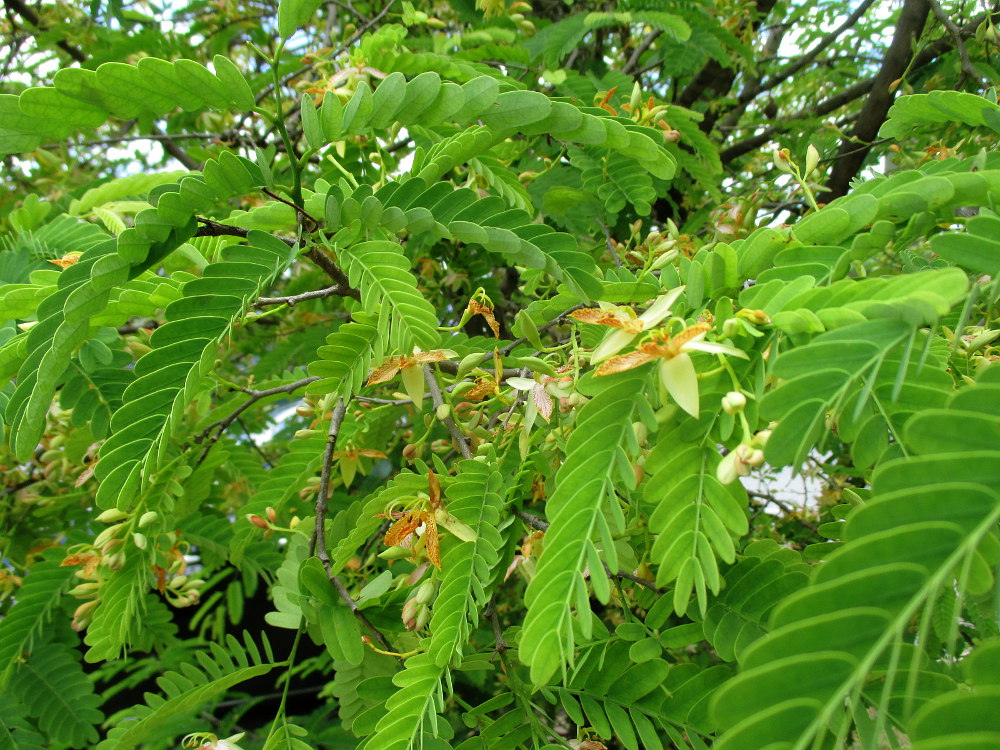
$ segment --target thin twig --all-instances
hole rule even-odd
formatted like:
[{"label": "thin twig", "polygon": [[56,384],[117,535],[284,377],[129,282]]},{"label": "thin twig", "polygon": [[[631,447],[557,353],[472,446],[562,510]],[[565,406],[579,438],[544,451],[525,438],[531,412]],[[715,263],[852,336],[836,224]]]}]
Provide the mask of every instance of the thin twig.
[{"label": "thin twig", "polygon": [[342,397],[332,412],[323,458],[320,483],[315,508],[315,525],[310,544],[309,556],[314,555],[320,560],[329,579],[336,590],[353,614],[365,627],[384,649],[389,649],[389,644],[385,637],[365,616],[338,576],[333,573],[326,544],[325,525],[328,508],[328,497],[331,479],[333,459],[340,430],[346,415],[347,405]]},{"label": "thin twig", "polygon": [[266,188],[261,188],[261,191],[273,199],[286,205],[296,210],[297,213],[300,214],[306,218],[316,227],[320,227],[320,222],[309,214],[306,209],[292,201],[281,196]]},{"label": "thin twig", "polygon": [[[327,59],[333,60],[350,47],[387,14],[396,0],[389,0],[380,12],[373,18],[361,26],[346,42],[333,52],[326,56]],[[312,69],[312,65],[306,65],[286,75],[280,79],[280,85],[284,86],[296,78]],[[273,86],[267,86],[255,98],[258,105],[268,97]]]},{"label": "thin twig", "polygon": [[325,539],[325,523],[328,506],[328,499],[332,469],[333,458],[340,429],[346,414],[346,403],[341,397],[332,413],[331,420],[324,451],[319,489],[315,509],[316,522],[310,546],[310,556],[316,555],[329,574],[330,570],[330,562]]},{"label": "thin twig", "polygon": [[[317,247],[311,247],[304,256],[329,275],[343,291],[341,296],[348,296],[360,301],[360,291],[351,285],[347,274],[328,256]],[[246,238],[250,230],[243,228],[219,223],[209,219],[197,217],[197,221],[202,225],[196,230],[195,236],[233,236]],[[288,238],[272,235],[291,247],[295,245],[296,241]]]},{"label": "thin twig", "polygon": [[937,0],[927,0],[934,15],[952,38],[959,57],[962,74],[955,86],[956,89],[960,89],[965,78],[970,78],[978,84],[982,79],[972,63],[963,41],[961,32],[941,6]]},{"label": "thin twig", "polygon": [[797,509],[785,502],[776,498],[773,494],[750,490],[746,490],[749,497],[765,501],[765,508],[767,503],[773,504],[790,517],[797,521],[802,525],[812,531],[817,531],[818,526],[807,520],[803,517],[801,511]]},{"label": "thin twig", "polygon": [[264,462],[266,468],[273,468],[274,460],[264,452],[262,448],[257,444],[245,423],[241,419],[237,418],[236,422],[240,425],[251,447],[260,455]]},{"label": "thin twig", "polygon": [[597,222],[602,228],[606,239],[606,245],[616,264],[616,266],[620,268],[622,264],[621,260],[614,246],[614,241],[611,235],[609,227],[605,223],[598,219]]},{"label": "thin twig", "polygon": [[361,297],[360,291],[351,285],[347,274],[327,255],[317,247],[312,247],[306,252],[305,256],[326,273],[344,290],[344,296],[348,296],[360,301]]},{"label": "thin twig", "polygon": [[[643,587],[658,593],[663,593],[664,589],[657,587],[654,581],[644,579],[632,573],[621,571],[614,573],[602,560],[602,563],[609,578],[623,578],[631,581]],[[535,515],[515,507],[512,511],[514,515],[524,521],[530,527],[542,531],[546,531],[551,525],[539,517]]]},{"label": "thin twig", "polygon": [[239,388],[242,392],[247,394],[251,397],[239,406],[229,415],[208,425],[203,431],[193,438],[194,444],[200,444],[210,438],[210,443],[206,446],[198,460],[199,465],[203,462],[214,445],[231,425],[239,419],[243,412],[262,399],[270,396],[282,394],[289,394],[319,379],[319,377],[313,376],[272,388],[263,390],[255,390],[247,388]]},{"label": "thin twig", "polygon": [[338,284],[323,289],[305,292],[295,295],[280,297],[260,297],[252,306],[260,308],[275,305],[279,305],[284,304],[292,307],[301,302],[309,300],[325,298],[331,296],[352,296]]},{"label": "thin twig", "polygon": [[662,29],[656,29],[647,34],[639,45],[633,52],[622,68],[621,72],[626,75],[630,75],[632,71],[638,63],[641,56],[663,32]]},{"label": "thin twig", "polygon": [[[457,445],[463,457],[467,459],[472,458],[472,454],[467,439],[458,428],[450,414],[441,421],[451,434]],[[435,377],[429,365],[424,364],[424,374],[432,400],[433,405],[437,408],[444,404],[442,393]]]},{"label": "thin twig", "polygon": [[[200,225],[193,236],[200,237],[232,236],[246,238],[251,230],[244,228],[224,224],[202,217],[196,217],[197,221]],[[290,246],[295,246],[295,240],[279,236],[276,238]]]},{"label": "thin twig", "polygon": [[494,635],[495,651],[502,657],[505,652],[510,648],[509,644],[504,639],[496,608],[495,594],[491,599],[484,613],[485,616],[491,623]]},{"label": "thin twig", "polygon": [[517,508],[512,509],[512,513],[526,523],[530,527],[541,531],[545,531],[549,528],[550,524],[538,516]]}]

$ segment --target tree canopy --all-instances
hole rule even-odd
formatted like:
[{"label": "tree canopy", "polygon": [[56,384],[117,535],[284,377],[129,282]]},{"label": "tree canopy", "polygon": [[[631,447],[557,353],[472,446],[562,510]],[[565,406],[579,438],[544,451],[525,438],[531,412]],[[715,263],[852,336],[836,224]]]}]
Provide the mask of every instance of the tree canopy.
[{"label": "tree canopy", "polygon": [[738,750],[878,749],[975,750],[1000,747],[1000,365],[1000,176],[996,4],[949,0],[450,0],[194,0],[190,3],[5,1],[0,44],[0,426],[0,748],[242,748]]}]

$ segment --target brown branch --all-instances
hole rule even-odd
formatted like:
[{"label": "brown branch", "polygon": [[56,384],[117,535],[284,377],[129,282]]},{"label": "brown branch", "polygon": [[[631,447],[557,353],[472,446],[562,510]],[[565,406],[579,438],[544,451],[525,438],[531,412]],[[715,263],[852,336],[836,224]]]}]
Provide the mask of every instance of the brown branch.
[{"label": "brown branch", "polygon": [[[187,154],[174,140],[167,139],[161,141],[161,145],[164,151],[175,159],[188,169],[194,171],[199,171],[202,167],[202,163]],[[151,128],[153,135],[163,135],[154,124]]]},{"label": "brown branch", "polygon": [[494,595],[491,599],[484,613],[485,616],[491,623],[494,636],[494,646],[495,650],[502,658],[504,654],[510,647],[508,643],[504,639],[496,608],[496,599]]},{"label": "brown branch", "polygon": [[332,413],[322,462],[320,483],[315,508],[315,523],[314,532],[311,538],[309,556],[316,555],[329,575],[330,571],[330,561],[325,539],[325,523],[328,507],[330,483],[331,478],[333,458],[341,426],[346,415],[346,403],[341,397]]},{"label": "brown branch", "polygon": [[331,296],[352,296],[338,284],[323,289],[305,292],[295,295],[280,297],[260,297],[252,306],[260,308],[275,305],[285,304],[292,307],[301,302],[309,300],[325,298]]},{"label": "brown branch", "polygon": [[662,29],[655,29],[645,36],[642,41],[632,53],[620,71],[626,75],[630,75],[637,65],[642,54],[647,51],[654,41],[663,33]]},{"label": "brown branch", "polygon": [[547,531],[550,525],[548,522],[535,515],[521,509],[513,508],[512,513],[526,523],[530,527],[542,531]]},{"label": "brown branch", "polygon": [[911,65],[913,60],[913,45],[919,39],[930,11],[929,0],[905,0],[896,24],[894,37],[885,55],[880,69],[873,79],[871,92],[863,104],[858,120],[848,139],[843,140],[824,192],[817,195],[817,201],[828,202],[847,193],[852,180],[861,169],[870,149],[857,149],[856,143],[870,144],[876,137],[894,100],[894,83],[900,79]]},{"label": "brown branch", "polygon": [[803,526],[815,532],[819,527],[803,517],[801,512],[773,495],[769,493],[751,490],[746,490],[749,497],[765,501],[765,508],[767,503],[773,504],[790,517],[792,517],[796,520]]},{"label": "brown branch", "polygon": [[[333,279],[341,290],[340,296],[346,296],[360,301],[360,291],[351,285],[346,273],[328,256],[317,247],[311,247],[304,255]],[[202,225],[197,230],[194,236],[233,236],[246,238],[250,230],[220,223],[201,217],[197,217],[197,221]],[[294,246],[296,241],[288,238],[278,237],[281,241],[290,246]]]},{"label": "brown branch", "polygon": [[309,551],[310,556],[315,555],[321,562],[329,580],[352,613],[365,627],[383,648],[389,649],[388,642],[381,632],[368,620],[337,575],[333,573],[326,544],[325,525],[328,508],[329,494],[333,460],[339,433],[345,417],[347,405],[342,397],[332,412],[322,463],[320,483],[315,508],[315,524]]},{"label": "brown branch", "polygon": [[959,57],[962,75],[954,88],[960,88],[966,77],[978,83],[983,79],[971,62],[963,41],[961,31],[942,8],[937,0],[927,0],[936,18],[944,27],[952,39]]},{"label": "brown branch", "polygon": [[194,444],[200,444],[207,439],[211,440],[203,451],[197,462],[199,465],[203,462],[214,445],[231,425],[237,421],[243,412],[259,401],[270,396],[282,394],[289,394],[321,378],[313,376],[272,388],[263,390],[255,390],[247,388],[240,388],[241,392],[248,394],[250,398],[235,409],[231,414],[208,425],[203,431],[193,438]]},{"label": "brown branch", "polygon": [[740,105],[745,105],[758,95],[767,92],[793,76],[809,64],[844,32],[854,26],[867,10],[877,0],[864,0],[841,25],[823,37],[816,45],[783,69],[779,71],[766,81],[758,86],[749,88],[740,94],[738,101]]},{"label": "brown branch", "polygon": [[342,296],[348,296],[359,301],[361,300],[360,291],[351,285],[347,274],[325,253],[317,247],[311,247],[304,255],[322,270],[328,274],[343,291]]},{"label": "brown branch", "polygon": [[[683,107],[689,108],[698,101],[703,99],[705,94],[711,93],[722,95],[730,91],[738,73],[736,67],[725,67],[715,59],[711,59],[695,75],[687,86],[681,91],[675,103]],[[755,9],[755,18],[751,25],[756,30],[765,16],[770,13],[777,0],[757,0]],[[710,132],[718,117],[718,113],[714,113],[710,110],[698,126],[705,132]]]},{"label": "brown branch", "polygon": [[[467,438],[462,434],[450,414],[442,420],[442,421],[455,441],[463,457],[467,459],[473,458]],[[424,364],[424,375],[433,404],[435,408],[442,406],[444,402],[441,390],[433,373],[429,365]]]},{"label": "brown branch", "polygon": [[[720,152],[720,159],[725,164],[761,147],[770,141],[776,133],[783,132],[795,126],[799,121],[829,114],[866,95],[871,91],[875,83],[875,77],[871,77],[858,82],[812,107],[804,108],[791,114],[779,117],[775,123],[764,128],[760,133],[737,142]],[[915,71],[952,49],[953,41],[951,35],[945,35],[924,47],[913,59],[910,70]],[[962,37],[968,37],[974,34],[976,29],[987,17],[988,13],[981,13],[959,28]]]},{"label": "brown branch", "polygon": [[[47,30],[47,26],[41,20],[34,10],[27,6],[20,0],[4,0],[4,5],[8,10],[16,13],[22,17],[39,31],[43,31]],[[74,60],[80,63],[84,63],[87,58],[84,53],[64,40],[60,40],[54,43]]]},{"label": "brown branch", "polygon": [[[201,237],[232,236],[246,238],[251,230],[243,228],[219,223],[207,218],[195,217],[201,226],[196,231],[194,237]],[[294,246],[296,241],[283,237],[277,238],[289,246]]]},{"label": "brown branch", "polygon": [[[644,579],[632,573],[621,571],[614,573],[602,560],[602,563],[609,578],[621,578],[629,580],[643,587],[662,594],[665,590],[657,587],[654,581]],[[511,512],[517,517],[524,521],[530,527],[542,531],[546,531],[550,526],[550,524],[537,516],[517,508],[513,508]]]}]

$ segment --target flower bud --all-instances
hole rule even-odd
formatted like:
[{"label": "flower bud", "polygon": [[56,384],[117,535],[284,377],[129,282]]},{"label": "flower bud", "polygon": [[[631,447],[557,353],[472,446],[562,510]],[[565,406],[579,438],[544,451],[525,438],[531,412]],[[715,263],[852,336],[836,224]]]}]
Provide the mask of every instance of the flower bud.
[{"label": "flower bud", "polygon": [[303,429],[295,431],[293,438],[299,440],[309,438],[318,435],[322,434],[322,430],[308,429]]},{"label": "flower bud", "polygon": [[158,513],[155,511],[148,511],[141,516],[138,524],[140,529],[148,526],[155,521],[158,517]]},{"label": "flower bud", "polygon": [[270,506],[266,508],[266,512],[267,518],[270,523],[274,523],[276,520],[276,512],[274,508]]},{"label": "flower bud", "polygon": [[817,169],[819,161],[819,153],[814,145],[810,144],[807,149],[805,168],[805,175],[807,176]]},{"label": "flower bud", "polygon": [[790,160],[790,154],[789,149],[784,148],[780,149],[775,149],[772,154],[772,159],[775,166],[781,172],[788,174],[792,174],[792,166]]},{"label": "flower bud", "polygon": [[730,484],[738,478],[739,474],[736,464],[737,457],[735,452],[731,452],[722,459],[717,468],[716,477],[721,484],[726,485]]},{"label": "flower bud", "polygon": [[430,619],[431,612],[429,607],[425,604],[419,605],[414,630],[420,630],[426,626]]},{"label": "flower bud", "polygon": [[85,582],[69,590],[69,595],[80,598],[87,597],[97,593],[100,587],[100,584],[96,582]]},{"label": "flower bud", "polygon": [[758,467],[764,464],[765,459],[764,452],[759,449],[752,449],[744,460],[747,465],[753,467]]},{"label": "flower bud", "polygon": [[746,406],[747,400],[745,396],[741,393],[736,391],[731,391],[722,398],[722,409],[728,414],[734,415],[742,412]]},{"label": "flower bud", "polygon": [[634,114],[641,104],[641,87],[638,81],[636,81],[633,88],[630,99],[630,111]]},{"label": "flower bud", "polygon": [[246,517],[253,525],[259,528],[266,530],[270,527],[266,519],[254,514],[247,514]]},{"label": "flower bud", "polygon": [[754,437],[752,441],[753,445],[761,448],[765,447],[772,433],[771,429],[766,429],[758,432]]},{"label": "flower bud", "polygon": [[105,528],[94,540],[92,545],[96,548],[101,548],[109,541],[117,537],[118,533],[123,530],[124,524],[118,523],[118,524]]},{"label": "flower bud", "polygon": [[128,518],[128,514],[116,508],[112,508],[102,512],[101,514],[97,516],[97,520],[104,523],[113,523]]},{"label": "flower bud", "polygon": [[146,550],[148,543],[148,541],[145,535],[141,533],[132,533],[132,539],[135,546],[141,550]]},{"label": "flower bud", "polygon": [[436,593],[436,584],[434,580],[429,578],[422,583],[418,588],[414,598],[418,604],[429,604],[433,599]]},{"label": "flower bud", "polygon": [[439,421],[443,421],[449,417],[451,410],[450,404],[442,403],[436,409],[435,413],[436,417]]},{"label": "flower bud", "polygon": [[402,609],[401,618],[405,626],[409,630],[413,630],[415,627],[415,623],[418,607],[418,603],[415,598],[410,598],[405,603]]},{"label": "flower bud", "polygon": [[381,559],[391,561],[393,560],[404,559],[411,556],[413,551],[408,548],[400,546],[391,546],[377,555]]}]

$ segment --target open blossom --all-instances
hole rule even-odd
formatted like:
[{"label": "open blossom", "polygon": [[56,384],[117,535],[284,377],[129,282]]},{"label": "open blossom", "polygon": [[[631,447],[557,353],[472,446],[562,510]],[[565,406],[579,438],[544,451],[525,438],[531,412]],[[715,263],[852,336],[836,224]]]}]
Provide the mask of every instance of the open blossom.
[{"label": "open blossom", "polygon": [[392,379],[398,374],[402,373],[402,380],[404,389],[419,410],[421,408],[424,392],[424,382],[423,364],[444,361],[455,354],[449,350],[435,350],[427,352],[415,350],[413,355],[391,356],[371,373],[366,383],[368,386],[384,383]]},{"label": "open blossom", "polygon": [[670,309],[686,288],[681,286],[657,298],[647,310],[636,318],[631,308],[585,309],[572,312],[569,316],[581,321],[616,328],[591,353],[591,362],[595,364],[609,358],[628,345],[642,332],[651,330],[666,318],[670,313]]},{"label": "open blossom", "polygon": [[597,367],[596,375],[600,376],[633,369],[656,359],[660,360],[659,375],[666,390],[681,408],[697,419],[699,412],[699,396],[696,370],[688,352],[697,351],[735,356],[746,359],[747,355],[737,348],[715,342],[706,342],[702,340],[712,327],[706,323],[698,323],[671,337],[665,330],[654,332],[648,340],[640,344],[634,352],[612,357]]}]

